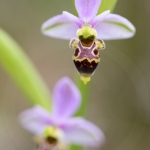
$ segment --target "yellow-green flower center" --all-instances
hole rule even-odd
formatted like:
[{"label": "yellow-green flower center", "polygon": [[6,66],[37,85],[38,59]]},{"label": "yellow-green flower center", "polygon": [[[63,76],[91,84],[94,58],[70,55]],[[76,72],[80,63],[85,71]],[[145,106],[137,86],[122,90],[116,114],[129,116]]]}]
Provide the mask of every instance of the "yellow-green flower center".
[{"label": "yellow-green flower center", "polygon": [[49,126],[45,128],[44,133],[43,135],[45,139],[47,139],[49,143],[56,142],[60,139],[62,135],[62,131],[56,127],[50,126]]},{"label": "yellow-green flower center", "polygon": [[83,45],[84,46],[91,46],[91,45],[93,42],[93,40],[94,42],[97,36],[97,33],[95,29],[90,27],[91,26],[86,25],[84,26],[83,27],[78,29],[77,31],[77,35],[79,39]]}]

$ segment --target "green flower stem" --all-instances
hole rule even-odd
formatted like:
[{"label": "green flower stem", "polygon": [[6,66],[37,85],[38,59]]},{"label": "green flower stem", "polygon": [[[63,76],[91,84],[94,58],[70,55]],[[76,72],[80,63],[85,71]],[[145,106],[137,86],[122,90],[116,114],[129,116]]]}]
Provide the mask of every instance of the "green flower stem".
[{"label": "green flower stem", "polygon": [[84,81],[81,81],[80,77],[77,73],[77,77],[78,75],[76,82],[79,89],[81,93],[82,97],[82,101],[81,105],[79,109],[75,115],[78,116],[84,116],[85,118],[86,114],[86,111],[89,98],[90,88],[91,82],[88,82],[86,85],[82,82]]},{"label": "green flower stem", "polygon": [[[82,96],[82,100],[81,105],[76,114],[74,115],[77,116],[82,116],[86,117],[87,107],[88,109],[87,105],[88,107],[89,94],[90,92],[91,82],[88,82],[86,85],[82,82],[84,81],[81,81],[79,74],[77,74],[78,78],[77,76],[76,83],[80,91]],[[71,145],[71,150],[83,150],[83,147],[75,145]]]},{"label": "green flower stem", "polygon": [[26,95],[28,99],[33,105],[38,104],[50,111],[51,107],[50,109],[51,104],[50,97],[48,89],[44,83],[43,82],[37,71],[30,60],[29,59],[20,46],[7,34],[4,30],[0,29],[0,63],[1,63],[3,68],[18,86],[21,91]]}]

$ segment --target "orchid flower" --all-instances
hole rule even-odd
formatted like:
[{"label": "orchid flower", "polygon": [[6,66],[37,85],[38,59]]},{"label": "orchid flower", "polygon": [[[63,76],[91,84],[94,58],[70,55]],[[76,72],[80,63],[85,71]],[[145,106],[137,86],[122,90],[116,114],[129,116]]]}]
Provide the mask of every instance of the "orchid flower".
[{"label": "orchid flower", "polygon": [[[50,113],[40,106],[36,106],[27,110],[26,110],[20,114],[19,118],[21,123],[24,128],[33,133],[37,137],[42,137],[46,143],[50,146],[53,144],[59,143],[63,143],[68,145],[70,143],[85,146],[95,146],[93,147],[99,146],[103,143],[105,138],[104,137],[103,133],[97,126],[81,117],[73,117],[73,115],[78,109],[80,105],[81,101],[81,97],[80,93],[78,89],[75,85],[69,78],[65,77],[58,81],[54,88],[53,95],[53,99],[52,112]],[[42,150],[47,148],[43,148],[46,145],[42,145]],[[40,142],[38,143],[43,144],[45,142]],[[58,149],[62,149],[61,147]]]},{"label": "orchid flower", "polygon": [[79,17],[75,16],[67,11],[63,11],[63,13],[59,15],[53,17],[46,21],[42,26],[42,31],[44,35],[49,36],[55,38],[70,40],[70,47],[74,49],[74,51],[73,60],[76,67],[81,76],[81,80],[86,84],[91,78],[100,61],[100,55],[99,50],[104,49],[105,47],[103,40],[109,40],[122,39],[131,38],[135,33],[135,28],[130,21],[129,21],[125,18],[119,15],[110,13],[110,10],[107,10],[96,16],[102,0],[75,0],[75,6]]}]

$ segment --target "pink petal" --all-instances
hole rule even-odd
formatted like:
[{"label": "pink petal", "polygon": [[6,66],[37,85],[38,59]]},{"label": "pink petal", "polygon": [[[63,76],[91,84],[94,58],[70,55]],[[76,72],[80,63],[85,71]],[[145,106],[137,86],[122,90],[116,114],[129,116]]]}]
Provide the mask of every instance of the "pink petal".
[{"label": "pink petal", "polygon": [[23,127],[29,131],[37,135],[43,134],[42,133],[43,131],[46,126],[49,125],[53,124],[53,120],[54,121],[50,114],[45,109],[40,106],[36,106],[32,108],[31,108],[27,110],[26,110],[20,114],[19,119]]},{"label": "pink petal", "polygon": [[70,23],[70,19],[69,21],[68,18],[67,18],[62,14],[60,15],[58,15],[51,18],[44,23],[43,24],[41,28],[42,29],[42,33],[47,36],[54,37],[52,38],[65,39],[69,40],[71,39],[69,38],[76,37],[76,32],[78,28],[75,24]]},{"label": "pink petal", "polygon": [[52,26],[57,24],[60,23],[69,23],[69,20],[62,14],[55,16],[47,20],[47,21],[43,23],[41,29],[44,30],[47,28],[51,28]]},{"label": "pink petal", "polygon": [[135,28],[131,22],[125,18],[119,15],[115,14],[109,14],[103,21],[98,24],[95,28],[97,32],[97,38],[105,40],[110,40],[121,39],[132,38],[130,37],[134,36],[136,30],[135,29]]},{"label": "pink petal", "polygon": [[80,18],[81,19],[85,22],[88,22],[95,17],[98,11],[101,1],[102,0],[75,0],[75,3],[76,9]]},{"label": "pink petal", "polygon": [[96,25],[104,20],[109,13],[110,15],[110,10],[106,10],[108,11],[105,11],[94,18],[90,23],[93,27],[96,26]]},{"label": "pink petal", "polygon": [[53,115],[57,118],[63,118],[72,116],[77,110],[79,108],[80,104],[81,96],[79,91],[75,84],[69,79],[69,78],[65,77],[61,79],[56,83],[53,93]]},{"label": "pink petal", "polygon": [[73,118],[65,121],[64,124],[62,122],[62,130],[64,131],[64,135],[63,140],[66,142],[75,144],[79,145],[96,147],[100,146],[104,143],[105,139],[105,137],[102,131],[95,125],[93,123],[86,120],[82,118]]},{"label": "pink petal", "polygon": [[79,18],[70,13],[66,11],[63,11],[63,15],[71,22],[75,24],[79,27],[81,27],[82,23]]}]

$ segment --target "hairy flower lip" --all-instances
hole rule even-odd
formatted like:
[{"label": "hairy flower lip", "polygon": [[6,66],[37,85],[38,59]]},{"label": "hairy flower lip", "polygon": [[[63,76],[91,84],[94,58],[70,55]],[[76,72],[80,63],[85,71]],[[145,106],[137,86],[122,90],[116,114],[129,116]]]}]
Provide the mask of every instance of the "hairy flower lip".
[{"label": "hairy flower lip", "polygon": [[92,28],[95,28],[97,32],[97,38],[100,39],[107,40],[124,39],[133,37],[136,31],[136,30],[132,23],[125,18],[119,15],[110,13],[110,10],[107,10],[96,16],[97,13],[100,5],[101,4],[101,0],[93,0],[87,1],[89,0],[75,0],[75,6],[79,17],[75,16],[69,12],[65,11],[60,15],[55,16],[51,18],[42,25],[42,33],[45,35],[50,37],[62,39],[69,40],[74,37],[76,37],[76,32],[78,28],[82,28],[83,26],[88,25]]}]

